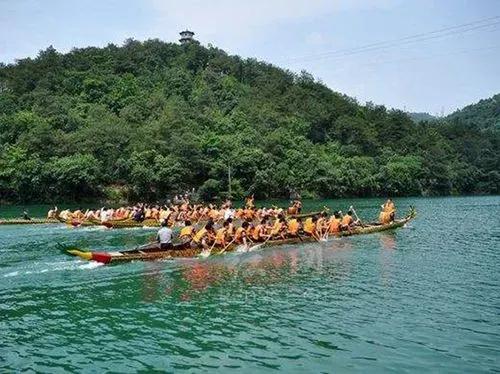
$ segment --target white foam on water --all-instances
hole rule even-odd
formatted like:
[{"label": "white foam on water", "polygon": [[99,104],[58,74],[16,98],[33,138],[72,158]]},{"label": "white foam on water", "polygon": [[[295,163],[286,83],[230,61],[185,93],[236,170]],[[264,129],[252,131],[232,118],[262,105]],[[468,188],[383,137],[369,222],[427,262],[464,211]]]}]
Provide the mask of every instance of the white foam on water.
[{"label": "white foam on water", "polygon": [[85,270],[94,269],[104,265],[105,264],[100,262],[94,261],[89,261],[79,266],[78,265],[78,269]]},{"label": "white foam on water", "polygon": [[19,271],[15,271],[5,274],[4,273],[4,277],[11,277],[19,275]]},{"label": "white foam on water", "polygon": [[245,253],[249,251],[249,250],[246,246],[242,244],[237,247],[236,248],[234,252],[239,253]]},{"label": "white foam on water", "polygon": [[251,252],[261,250],[263,248],[263,244],[265,243],[260,243],[262,244],[259,244],[252,246],[248,249],[248,252]]}]

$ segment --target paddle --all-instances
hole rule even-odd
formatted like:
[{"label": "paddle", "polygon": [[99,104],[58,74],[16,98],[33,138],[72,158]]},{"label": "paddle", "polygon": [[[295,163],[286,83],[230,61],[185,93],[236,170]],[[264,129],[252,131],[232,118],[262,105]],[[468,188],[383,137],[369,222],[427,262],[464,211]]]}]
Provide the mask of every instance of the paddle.
[{"label": "paddle", "polygon": [[210,249],[209,249],[207,257],[210,255],[213,249],[217,243],[215,240],[214,242]]},{"label": "paddle", "polygon": [[326,241],[328,240],[329,232],[329,227],[327,227],[327,228],[324,235],[323,236],[322,241]]},{"label": "paddle", "polygon": [[226,245],[218,254],[223,254],[226,250],[235,240],[234,238],[233,240]]},{"label": "paddle", "polygon": [[256,244],[255,246],[249,248],[248,250],[249,252],[262,247],[265,246],[266,243],[270,240],[272,236],[270,234],[267,239],[264,242]]},{"label": "paddle", "polygon": [[362,227],[366,227],[365,226],[359,218],[359,216],[358,216],[356,211],[353,206],[349,206],[351,207],[349,208],[354,214],[357,220]]}]

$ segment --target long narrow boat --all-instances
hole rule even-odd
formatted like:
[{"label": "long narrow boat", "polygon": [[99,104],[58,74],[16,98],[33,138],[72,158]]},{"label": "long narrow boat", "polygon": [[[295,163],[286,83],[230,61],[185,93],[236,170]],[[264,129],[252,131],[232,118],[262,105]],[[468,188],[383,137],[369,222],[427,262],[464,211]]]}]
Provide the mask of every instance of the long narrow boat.
[{"label": "long narrow boat", "polygon": [[323,210],[323,211],[310,212],[297,214],[286,214],[286,217],[289,218],[298,218],[302,219],[312,217],[320,214],[326,211],[327,210]]},{"label": "long narrow boat", "polygon": [[60,221],[56,219],[50,219],[34,218],[29,220],[23,219],[0,219],[0,225],[26,225],[45,224],[51,224],[60,223]]},{"label": "long narrow boat", "polygon": [[60,219],[60,222],[64,223],[69,226],[76,227],[100,226],[104,226],[110,228],[122,228],[145,227],[159,227],[160,225],[159,221],[152,219],[145,220],[141,222],[139,222],[129,219],[120,219],[105,221],[103,222],[99,220],[95,219],[87,219],[83,220],[73,219],[68,219],[66,220]]},{"label": "long narrow boat", "polygon": [[[112,252],[101,252],[85,251],[78,248],[72,248],[62,247],[63,252],[70,255],[77,256],[83,259],[95,261],[107,264],[138,260],[147,261],[163,259],[184,258],[190,258],[198,256],[202,253],[202,248],[191,248],[188,243],[184,243],[176,244],[173,249],[167,250],[160,250],[158,244],[154,243],[140,248],[128,250]],[[404,219],[394,221],[389,224],[374,224],[367,226],[360,226],[348,231],[342,231],[330,236],[339,237],[368,234],[396,229],[403,226],[410,221],[416,216],[416,211],[412,207],[407,215]],[[298,244],[306,242],[313,242],[317,239],[310,237],[298,237],[281,240],[270,240],[266,242],[256,244],[265,247],[277,246],[287,244]],[[240,246],[236,244],[232,244],[225,249],[219,248],[214,248],[210,254],[219,254],[222,252],[231,252],[236,250]]]},{"label": "long narrow boat", "polygon": [[[139,222],[131,219],[111,220],[103,222],[96,220],[86,220],[82,221],[69,219],[71,220],[64,221],[67,225],[75,227],[86,226],[104,226],[110,228],[132,228],[149,227],[151,228],[160,227],[160,221],[153,219],[147,219],[143,221]],[[306,218],[323,213],[320,211],[316,212],[311,212],[293,215],[287,215],[287,218]]]}]

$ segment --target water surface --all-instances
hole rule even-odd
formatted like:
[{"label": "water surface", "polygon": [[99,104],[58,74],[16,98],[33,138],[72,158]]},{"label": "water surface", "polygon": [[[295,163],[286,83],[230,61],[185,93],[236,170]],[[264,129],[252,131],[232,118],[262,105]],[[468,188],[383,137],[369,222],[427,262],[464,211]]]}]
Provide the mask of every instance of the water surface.
[{"label": "water surface", "polygon": [[[84,247],[111,250],[133,247],[148,240],[156,231],[138,229],[110,230],[95,228],[70,229],[62,225],[22,226],[0,226],[0,372],[9,372],[28,368],[41,372],[99,372],[103,371],[126,372],[187,369],[191,371],[254,372],[264,371],[309,372],[365,371],[376,372],[500,372],[500,198],[489,197],[397,199],[396,203],[401,213],[411,205],[417,206],[418,218],[408,226],[397,231],[307,244],[273,248],[245,254],[231,254],[211,259],[122,264],[104,267],[60,254],[55,242],[70,243]],[[377,214],[380,199],[308,201],[305,209],[314,210],[325,205],[344,210],[353,202],[361,217],[371,221]],[[31,206],[29,210],[40,215],[45,208]],[[10,207],[8,217],[24,207]]]}]

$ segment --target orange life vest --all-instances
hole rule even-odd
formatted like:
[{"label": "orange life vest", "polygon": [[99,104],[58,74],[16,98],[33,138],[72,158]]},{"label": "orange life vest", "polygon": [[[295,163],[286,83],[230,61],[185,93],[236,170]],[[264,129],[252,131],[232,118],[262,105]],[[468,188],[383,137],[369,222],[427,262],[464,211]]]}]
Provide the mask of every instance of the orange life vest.
[{"label": "orange life vest", "polygon": [[336,233],[340,231],[340,226],[341,222],[340,219],[334,217],[330,220],[329,225],[329,233]]},{"label": "orange life vest", "polygon": [[298,233],[299,229],[299,223],[296,219],[292,219],[288,222],[288,226],[287,229],[289,234],[295,235]]},{"label": "orange life vest", "polygon": [[342,225],[347,226],[348,226],[353,222],[353,218],[348,214],[346,214],[342,219]]},{"label": "orange life vest", "polygon": [[221,245],[225,245],[226,243],[226,228],[220,228],[216,233],[215,240],[216,244]]},{"label": "orange life vest", "polygon": [[193,226],[187,226],[181,229],[179,237],[182,238],[187,237],[191,237],[193,233],[194,229]]},{"label": "orange life vest", "polygon": [[315,232],[316,228],[316,224],[313,222],[311,217],[309,218],[307,218],[304,224],[304,232],[305,232],[312,235]]},{"label": "orange life vest", "polygon": [[242,242],[243,237],[246,233],[244,228],[243,227],[239,227],[236,231],[234,236],[235,242],[240,243]]},{"label": "orange life vest", "polygon": [[275,235],[279,234],[283,227],[283,223],[278,220],[276,220],[271,231],[271,235]]},{"label": "orange life vest", "polygon": [[382,211],[379,215],[379,219],[380,223],[385,224],[389,224],[391,221],[391,212]]},{"label": "orange life vest", "polygon": [[257,241],[258,240],[260,239],[260,234],[262,230],[263,226],[264,225],[259,224],[253,229],[252,238]]},{"label": "orange life vest", "polygon": [[205,228],[203,228],[200,230],[194,235],[193,240],[196,243],[200,243],[204,236],[206,236],[208,232],[207,231]]}]

